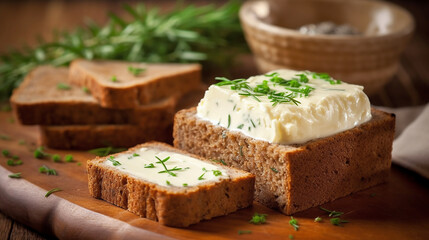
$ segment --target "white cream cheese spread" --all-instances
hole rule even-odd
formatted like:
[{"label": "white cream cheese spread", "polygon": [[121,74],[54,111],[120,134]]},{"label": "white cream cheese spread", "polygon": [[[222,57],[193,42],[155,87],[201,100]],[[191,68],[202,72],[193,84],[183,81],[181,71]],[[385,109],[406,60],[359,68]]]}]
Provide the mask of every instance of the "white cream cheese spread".
[{"label": "white cream cheese spread", "polygon": [[349,84],[336,80],[325,74],[315,73],[307,71],[277,70],[264,75],[260,75],[244,79],[229,80],[221,77],[220,82],[210,86],[197,108],[197,116],[214,124],[219,125],[234,131],[238,131],[253,138],[267,141],[271,143],[288,144],[303,143],[313,139],[329,136],[352,128],[371,119],[371,109],[369,100],[361,86]]},{"label": "white cream cheese spread", "polygon": [[229,178],[228,173],[223,169],[213,164],[208,163],[195,158],[178,153],[143,147],[132,153],[119,154],[117,157],[109,156],[104,163],[110,166],[116,167],[122,171],[131,175],[156,184],[164,186],[187,187],[195,186],[204,183],[211,181],[219,181],[222,179]]}]

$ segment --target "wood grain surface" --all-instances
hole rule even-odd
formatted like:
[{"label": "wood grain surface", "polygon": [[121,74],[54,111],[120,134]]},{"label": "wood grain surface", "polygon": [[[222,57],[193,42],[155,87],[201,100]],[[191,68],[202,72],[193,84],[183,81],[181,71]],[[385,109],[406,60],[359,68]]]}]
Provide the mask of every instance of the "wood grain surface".
[{"label": "wood grain surface", "polygon": [[[329,223],[326,215],[316,207],[295,215],[301,227],[297,232],[288,223],[290,218],[256,204],[251,208],[242,210],[231,215],[200,223],[187,229],[175,229],[161,226],[154,222],[146,220],[99,200],[90,198],[86,188],[85,160],[94,156],[85,152],[56,151],[48,149],[48,153],[57,153],[63,156],[72,152],[77,162],[71,163],[55,163],[51,161],[33,159],[31,151],[37,147],[37,127],[23,127],[13,121],[12,113],[0,113],[0,135],[11,136],[11,140],[0,139],[0,150],[7,149],[23,159],[24,165],[11,167],[6,165],[7,158],[0,156],[0,168],[3,172],[23,172],[23,179],[13,179],[3,176],[0,181],[0,239],[51,239],[53,234],[60,238],[83,237],[77,234],[93,225],[96,218],[124,228],[99,224],[97,230],[89,233],[99,237],[98,233],[109,231],[111,237],[123,238],[132,231],[145,233],[147,237],[159,237],[225,239],[253,239],[257,238],[280,239],[287,239],[290,233],[295,239],[321,239],[426,239],[429,234],[429,182],[414,173],[393,165],[389,182],[324,205],[327,208],[345,212],[344,219],[351,221],[340,228]],[[34,46],[37,42],[36,35],[50,40],[54,29],[67,30],[83,24],[85,18],[91,18],[100,23],[106,21],[106,11],[119,12],[120,4],[116,1],[4,1],[0,3],[0,53],[24,45]],[[416,21],[416,32],[401,59],[401,67],[397,75],[378,93],[370,97],[372,104],[393,107],[414,106],[429,103],[429,22],[426,17],[429,10],[429,1],[419,1],[391,0],[411,11]],[[232,72],[233,76],[242,77],[253,75],[256,71],[251,57],[245,57]],[[268,224],[257,226],[249,224],[248,221],[254,212],[268,213]],[[38,173],[38,169],[43,163],[58,170],[60,176],[49,176]],[[164,10],[172,7],[172,1],[148,1],[153,5],[159,5]],[[43,195],[52,187],[59,187],[64,190],[44,199]],[[17,193],[18,189],[16,184],[23,184],[32,191]],[[321,223],[314,223],[313,218],[320,215],[325,220]],[[238,235],[238,230],[252,230],[251,234]],[[65,210],[71,210],[76,212],[65,211],[70,217],[56,213]],[[5,199],[11,198],[16,200],[5,205]],[[25,198],[29,206],[22,205],[21,198]],[[26,140],[24,145],[19,144],[19,140]],[[69,224],[71,216],[75,222]],[[5,186],[10,191],[4,192]]]}]

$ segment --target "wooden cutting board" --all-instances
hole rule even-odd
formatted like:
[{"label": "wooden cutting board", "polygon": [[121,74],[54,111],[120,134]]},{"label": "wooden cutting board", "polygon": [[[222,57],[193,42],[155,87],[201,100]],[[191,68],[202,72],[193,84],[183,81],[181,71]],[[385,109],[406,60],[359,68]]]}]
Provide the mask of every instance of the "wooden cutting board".
[{"label": "wooden cutting board", "polygon": [[[6,162],[8,158],[0,155],[0,211],[1,211],[41,232],[53,234],[61,239],[123,239],[157,239],[161,238],[194,239],[305,239],[313,238],[320,239],[423,239],[429,237],[429,194],[428,181],[398,167],[393,166],[389,182],[323,205],[324,208],[344,212],[341,218],[350,221],[341,227],[332,225],[326,213],[316,207],[294,215],[299,223],[299,230],[295,231],[289,223],[290,217],[264,207],[255,202],[253,207],[241,210],[230,215],[199,223],[188,228],[174,228],[163,226],[153,221],[141,218],[127,211],[90,196],[87,189],[86,160],[93,158],[92,154],[81,151],[65,151],[46,149],[48,153],[61,155],[72,154],[75,160],[71,163],[56,163],[49,159],[40,160],[33,157],[33,151],[37,146],[38,131],[37,127],[22,126],[14,120],[11,112],[0,112],[0,150],[6,149],[13,155],[18,155],[24,164],[17,166],[8,166]],[[248,222],[255,212],[267,214],[267,223],[262,225],[253,225]],[[43,174],[38,172],[38,168],[44,164],[58,172],[57,176]],[[46,198],[44,193],[53,188],[63,189]],[[22,172],[22,179],[11,179],[8,174]],[[313,222],[318,215],[324,220],[319,223]],[[252,232],[239,235],[240,230],[247,230]]]}]

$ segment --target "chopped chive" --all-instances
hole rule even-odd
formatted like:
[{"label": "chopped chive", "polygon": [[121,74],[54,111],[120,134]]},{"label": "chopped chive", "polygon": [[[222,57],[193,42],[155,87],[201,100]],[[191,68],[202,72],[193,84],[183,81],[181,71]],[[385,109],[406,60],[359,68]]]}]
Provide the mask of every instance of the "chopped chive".
[{"label": "chopped chive", "polygon": [[231,123],[231,117],[229,113],[228,116],[228,124],[227,128],[229,128]]},{"label": "chopped chive", "polygon": [[83,88],[82,86],[82,91],[88,94],[90,93],[90,91],[88,87],[84,86]]},{"label": "chopped chive", "polygon": [[58,154],[54,154],[53,156],[52,154],[52,160],[55,162],[60,162],[61,159],[59,155]]},{"label": "chopped chive", "polygon": [[213,172],[214,176],[218,176],[222,175],[222,172],[219,170],[213,170]]},{"label": "chopped chive", "polygon": [[56,192],[62,191],[62,190],[58,188],[54,188],[50,190],[45,194],[45,198],[49,197],[50,195]]},{"label": "chopped chive", "polygon": [[73,162],[73,156],[70,154],[69,154],[65,156],[64,159],[66,162]]},{"label": "chopped chive", "polygon": [[226,166],[227,165],[223,159],[220,159],[220,162],[224,165]]},{"label": "chopped chive", "polygon": [[129,66],[128,69],[128,71],[134,75],[134,76],[138,76],[141,73],[147,70],[145,68],[141,68]]},{"label": "chopped chive", "polygon": [[167,180],[166,179],[166,184],[169,185],[171,185],[171,183]]},{"label": "chopped chive", "polygon": [[338,212],[334,210],[333,211],[326,209],[322,207],[319,207],[320,209],[324,211],[329,213],[329,215],[327,216],[332,217],[337,217],[343,215],[341,214],[345,214],[342,212]]},{"label": "chopped chive", "polygon": [[170,159],[170,156],[169,156],[162,160],[157,156],[154,157],[157,158],[159,161],[155,163],[161,163],[163,166],[165,170],[165,172],[172,176],[176,177],[177,175],[168,169],[164,163],[165,162]]},{"label": "chopped chive", "polygon": [[101,156],[102,157],[107,156],[107,155],[116,153],[121,152],[127,150],[124,148],[118,148],[112,147],[108,146],[110,147],[98,148],[87,151],[97,156]]},{"label": "chopped chive", "polygon": [[250,121],[252,124],[255,129],[256,127],[256,126],[252,119],[250,119]]},{"label": "chopped chive", "polygon": [[322,218],[318,216],[318,218],[317,216],[314,220],[314,222],[321,222],[322,220]]},{"label": "chopped chive", "polygon": [[113,165],[114,166],[118,166],[122,164],[118,161],[114,159],[116,158],[113,156],[111,156],[106,159],[110,161],[111,161]]},{"label": "chopped chive", "polygon": [[118,80],[116,76],[112,76],[111,79],[112,82],[118,82]]},{"label": "chopped chive", "polygon": [[292,217],[294,216],[291,216],[291,221],[290,219],[289,224],[293,227],[295,231],[298,231],[299,227],[298,222],[297,220]]},{"label": "chopped chive", "polygon": [[330,220],[331,224],[335,225],[336,226],[342,226],[342,223],[349,223],[349,221],[341,219],[337,217],[335,218],[331,218]]},{"label": "chopped chive", "polygon": [[8,157],[10,154],[9,150],[4,149],[3,151],[2,149],[2,154],[4,157]]},{"label": "chopped chive", "polygon": [[267,214],[263,214],[255,213],[254,214],[249,222],[253,224],[262,224],[266,223],[266,220]]},{"label": "chopped chive", "polygon": [[155,168],[154,164],[152,163],[148,164],[144,164],[144,168]]},{"label": "chopped chive", "polygon": [[289,239],[294,239],[294,236],[291,234],[288,235]]},{"label": "chopped chive", "polygon": [[13,159],[8,159],[7,162],[6,162],[8,166],[14,166],[21,165],[23,164],[22,160],[18,160],[14,161]]},{"label": "chopped chive", "polygon": [[77,165],[80,166],[83,164],[81,162],[77,162]]},{"label": "chopped chive", "polygon": [[132,156],[134,157],[141,156],[139,154],[135,153],[134,152]]},{"label": "chopped chive", "polygon": [[70,85],[69,85],[65,83],[58,83],[57,85],[57,89],[62,90],[69,90],[71,89]]},{"label": "chopped chive", "polygon": [[250,234],[253,232],[249,230],[238,230],[238,235],[246,234]]},{"label": "chopped chive", "polygon": [[206,172],[205,172],[197,178],[199,179],[197,180],[204,180],[203,176],[204,176]]},{"label": "chopped chive", "polygon": [[12,155],[12,159],[15,160],[19,160],[20,159],[19,156],[14,155],[13,157]]},{"label": "chopped chive", "polygon": [[244,124],[239,124],[241,125],[237,126],[238,129],[242,129],[244,126]]},{"label": "chopped chive", "polygon": [[21,178],[21,172],[17,172],[19,173],[14,173],[7,176],[10,178]]},{"label": "chopped chive", "polygon": [[45,153],[42,146],[39,147],[35,150],[33,154],[35,158],[40,159],[44,158],[45,157],[50,156],[49,154]]},{"label": "chopped chive", "polygon": [[57,175],[57,173],[55,169],[52,169],[45,165],[44,165],[40,167],[39,168],[39,172],[42,173],[46,173],[48,175]]},{"label": "chopped chive", "polygon": [[189,185],[187,183],[183,183],[183,187],[187,187]]},{"label": "chopped chive", "polygon": [[271,166],[271,170],[276,173],[280,172],[276,169],[277,168],[272,167]]}]

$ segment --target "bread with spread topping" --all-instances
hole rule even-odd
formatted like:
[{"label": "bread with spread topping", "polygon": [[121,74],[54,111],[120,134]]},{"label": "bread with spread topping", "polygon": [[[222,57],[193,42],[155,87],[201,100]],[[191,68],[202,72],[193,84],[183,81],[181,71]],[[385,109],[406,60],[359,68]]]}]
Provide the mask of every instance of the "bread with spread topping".
[{"label": "bread with spread topping", "polygon": [[237,131],[231,131],[224,127],[216,125],[197,116],[195,108],[179,111],[175,116],[173,134],[175,147],[206,158],[222,160],[229,165],[252,173],[256,176],[255,195],[255,200],[270,208],[277,209],[286,214],[292,214],[336,199],[386,181],[390,170],[392,145],[394,134],[395,116],[372,108],[372,119],[351,129],[329,136],[309,141],[305,143],[288,145],[271,143],[249,137]]},{"label": "bread with spread topping", "polygon": [[[198,64],[161,64],[137,63],[118,61],[100,61],[76,60],[71,63],[70,68],[69,77],[71,82],[78,85],[87,87],[98,101],[101,106],[105,107],[121,109],[133,108],[142,105],[150,103],[177,94],[182,95],[196,88],[200,85],[201,77],[201,66]],[[133,74],[129,69],[130,68],[139,69],[145,70],[138,74]]]},{"label": "bread with spread topping", "polygon": [[[152,122],[156,122],[162,125],[171,124],[175,111],[178,96],[171,96],[156,102],[136,107],[132,109],[119,109],[105,108],[99,105],[97,101],[89,92],[85,92],[81,87],[71,84],[68,78],[68,68],[63,67],[57,68],[50,66],[40,66],[32,71],[27,75],[25,79],[18,89],[14,92],[10,100],[17,118],[22,124],[29,125],[39,124],[40,125],[71,125],[94,124],[123,124],[146,125]],[[63,88],[58,88],[62,85]]]},{"label": "bread with spread topping", "polygon": [[243,171],[222,165],[217,166],[226,171],[230,177],[217,181],[209,181],[193,186],[186,187],[168,186],[160,185],[129,174],[120,168],[105,164],[107,158],[113,158],[125,153],[135,153],[138,149],[143,147],[156,149],[162,151],[175,152],[181,154],[190,156],[212,164],[214,163],[199,157],[177,149],[163,143],[151,142],[134,147],[125,152],[102,158],[98,157],[88,161],[87,167],[89,192],[93,197],[101,199],[134,213],[142,217],[157,221],[161,224],[176,227],[186,227],[192,224],[218,216],[226,215],[239,209],[247,207],[251,205],[253,200],[254,184],[254,175]]}]

